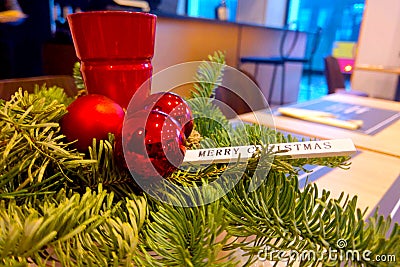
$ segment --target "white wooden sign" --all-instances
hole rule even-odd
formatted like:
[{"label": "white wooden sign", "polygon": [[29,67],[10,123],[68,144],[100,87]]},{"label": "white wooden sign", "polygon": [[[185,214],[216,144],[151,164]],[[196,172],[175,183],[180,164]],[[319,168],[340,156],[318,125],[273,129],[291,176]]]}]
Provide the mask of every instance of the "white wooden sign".
[{"label": "white wooden sign", "polygon": [[[277,152],[274,156],[289,156],[292,158],[314,158],[321,157],[344,156],[348,156],[355,153],[356,149],[351,139],[334,139],[330,140],[312,141],[300,142],[284,143],[270,144],[269,147],[272,151]],[[192,150],[187,150],[185,156],[183,163],[184,165],[193,164],[227,163],[231,161],[235,162],[239,159],[242,161],[246,161],[253,156],[253,155],[260,147],[253,145],[248,146],[223,147]]]}]

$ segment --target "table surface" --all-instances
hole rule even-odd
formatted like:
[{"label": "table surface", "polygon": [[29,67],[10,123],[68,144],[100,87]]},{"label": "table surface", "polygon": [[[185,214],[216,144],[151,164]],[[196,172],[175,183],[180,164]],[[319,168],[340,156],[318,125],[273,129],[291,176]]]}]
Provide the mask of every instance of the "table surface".
[{"label": "table surface", "polygon": [[[277,130],[282,130],[310,137],[322,139],[351,138],[357,148],[365,150],[373,151],[400,158],[400,144],[399,140],[400,128],[400,120],[398,120],[386,128],[374,135],[368,135],[354,131],[326,125],[283,116],[273,116],[274,125],[271,125],[271,115],[265,110],[261,110],[255,112],[243,114],[238,116],[239,119],[247,122],[258,123],[273,127],[275,126]],[[321,99],[340,102],[379,108],[388,109],[400,112],[400,102],[377,99],[339,94],[333,94],[324,97]]]},{"label": "table surface", "polygon": [[[393,157],[370,151],[365,151],[361,150],[359,154],[353,157],[351,161],[350,169],[346,170],[338,168],[334,169],[315,181],[319,189],[325,189],[331,191],[331,196],[336,198],[339,197],[342,192],[344,192],[350,196],[358,195],[358,208],[363,209],[368,208],[367,216],[371,213],[378,203],[400,175],[400,158]],[[398,201],[399,195],[394,196]]]},{"label": "table surface", "polygon": [[383,72],[387,73],[400,74],[400,67],[394,66],[376,65],[364,64],[361,64],[354,66],[354,70],[363,70],[370,71]]}]

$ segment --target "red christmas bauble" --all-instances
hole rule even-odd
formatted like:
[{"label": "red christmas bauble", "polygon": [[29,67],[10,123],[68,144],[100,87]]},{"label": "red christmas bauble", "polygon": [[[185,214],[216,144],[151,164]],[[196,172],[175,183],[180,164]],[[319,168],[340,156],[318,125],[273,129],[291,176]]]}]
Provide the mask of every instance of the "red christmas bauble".
[{"label": "red christmas bauble", "polygon": [[145,181],[152,177],[166,177],[176,170],[181,164],[183,160],[185,152],[185,140],[184,135],[181,131],[178,123],[173,118],[162,112],[155,110],[150,111],[142,110],[132,114],[125,120],[122,133],[122,141],[126,163],[130,171],[133,175],[136,181],[140,180]]},{"label": "red christmas bauble", "polygon": [[158,110],[163,112],[167,114],[172,117],[179,122],[186,137],[190,135],[193,129],[193,116],[190,108],[184,99],[178,95],[174,93],[170,92],[161,92],[150,95],[145,101],[143,105],[144,109],[151,110]]},{"label": "red christmas bauble", "polygon": [[92,143],[94,137],[96,140],[107,139],[109,133],[117,134],[121,129],[125,113],[121,106],[107,97],[95,94],[89,94],[78,98],[67,107],[68,113],[64,115],[60,121],[61,132],[66,136],[67,141],[71,142],[77,140],[74,144],[75,148],[84,153]]}]

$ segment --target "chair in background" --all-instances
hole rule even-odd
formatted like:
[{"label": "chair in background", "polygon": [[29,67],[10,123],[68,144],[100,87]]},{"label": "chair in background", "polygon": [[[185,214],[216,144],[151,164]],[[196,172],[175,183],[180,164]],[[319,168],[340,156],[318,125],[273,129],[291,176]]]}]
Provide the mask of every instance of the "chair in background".
[{"label": "chair in background", "polygon": [[[74,64],[80,60],[77,58],[74,46],[71,39],[71,43],[59,43],[55,41],[51,41],[47,42],[43,45],[42,52],[43,74],[49,76],[55,76],[64,75],[71,76],[73,73]],[[59,63],[62,62],[62,64]]]},{"label": "chair in background", "polygon": [[[235,118],[238,115],[258,110],[262,110],[267,108],[268,106],[256,80],[255,81],[254,76],[246,71],[241,70],[242,75],[230,75],[227,72],[227,84],[235,84],[235,90],[222,86],[218,86],[215,91],[215,99],[214,104],[219,107],[223,114],[229,119]],[[246,75],[248,79],[244,78]]]},{"label": "chair in background", "polygon": [[[280,105],[284,104],[285,75],[285,63],[299,63],[306,65],[307,69],[308,79],[308,86],[310,89],[311,79],[311,73],[314,56],[320,42],[322,30],[322,28],[318,27],[316,32],[311,36],[312,38],[311,44],[309,48],[304,57],[297,57],[291,56],[296,47],[300,31],[298,29],[290,30],[290,24],[285,27],[280,41],[279,50],[279,55],[270,57],[240,57],[240,64],[249,63],[255,64],[255,73],[254,75],[257,79],[258,73],[258,68],[260,64],[273,65],[273,71],[270,86],[269,94],[268,98],[268,102],[271,103],[272,96],[276,77],[277,69],[280,65],[282,67],[281,84],[280,101]],[[289,39],[290,32],[294,32]]]},{"label": "chair in background", "polygon": [[328,94],[337,93],[347,94],[368,97],[368,94],[364,92],[353,90],[346,90],[345,82],[345,78],[343,74],[340,69],[340,66],[337,59],[332,56],[328,56],[324,58],[324,66],[325,64],[324,74],[326,79],[328,90]]}]

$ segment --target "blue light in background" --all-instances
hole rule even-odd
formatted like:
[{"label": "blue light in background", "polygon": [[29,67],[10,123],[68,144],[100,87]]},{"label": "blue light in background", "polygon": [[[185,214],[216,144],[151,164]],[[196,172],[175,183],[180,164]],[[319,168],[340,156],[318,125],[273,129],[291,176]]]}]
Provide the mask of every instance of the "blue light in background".
[{"label": "blue light in background", "polygon": [[[188,3],[188,16],[204,18],[213,19],[215,19],[215,8],[220,4],[220,0],[189,0]],[[237,1],[239,0],[226,0],[226,3],[229,10],[229,21],[235,21],[236,19],[236,15]]]}]

